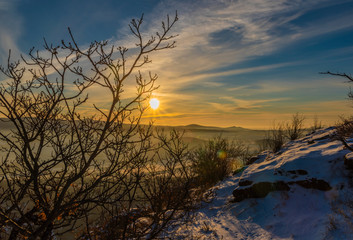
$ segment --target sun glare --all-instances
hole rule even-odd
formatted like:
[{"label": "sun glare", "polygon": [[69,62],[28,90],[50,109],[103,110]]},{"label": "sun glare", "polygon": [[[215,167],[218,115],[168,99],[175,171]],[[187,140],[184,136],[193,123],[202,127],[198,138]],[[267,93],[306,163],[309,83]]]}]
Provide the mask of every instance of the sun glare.
[{"label": "sun glare", "polygon": [[154,110],[156,110],[159,106],[160,103],[158,99],[157,98],[154,98],[150,99],[149,103],[151,108]]}]

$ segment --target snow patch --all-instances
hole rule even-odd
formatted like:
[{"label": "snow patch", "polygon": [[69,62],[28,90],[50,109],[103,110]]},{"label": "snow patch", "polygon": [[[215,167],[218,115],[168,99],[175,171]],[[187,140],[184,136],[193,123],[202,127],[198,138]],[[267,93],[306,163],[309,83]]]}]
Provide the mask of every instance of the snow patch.
[{"label": "snow patch", "polygon": [[[349,239],[353,227],[349,229],[349,223],[345,222],[346,217],[342,216],[342,211],[336,209],[346,209],[351,200],[352,221],[353,219],[353,200],[344,197],[352,194],[351,172],[346,169],[344,163],[344,157],[348,152],[353,159],[353,154],[344,148],[341,142],[333,139],[335,128],[331,127],[316,132],[301,139],[286,144],[280,152],[276,154],[265,152],[259,155],[256,161],[242,172],[228,178],[213,187],[214,199],[209,203],[204,203],[195,213],[195,219],[187,224],[175,223],[176,229],[173,233],[172,239],[196,238],[201,239],[302,239],[336,239],[339,233],[339,239]],[[245,189],[254,184],[264,182],[276,183],[281,181],[289,184],[290,189],[286,191],[272,191],[262,198],[251,198],[238,202],[232,202],[233,198],[232,193],[234,189]],[[305,188],[293,182],[307,181],[311,179],[323,180],[331,186],[330,190],[324,191],[316,189]],[[343,229],[339,226],[347,226]]]}]

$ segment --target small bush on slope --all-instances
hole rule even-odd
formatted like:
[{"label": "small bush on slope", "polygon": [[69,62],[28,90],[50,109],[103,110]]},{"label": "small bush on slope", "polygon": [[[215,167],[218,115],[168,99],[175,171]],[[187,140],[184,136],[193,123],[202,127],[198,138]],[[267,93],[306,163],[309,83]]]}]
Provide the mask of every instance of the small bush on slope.
[{"label": "small bush on slope", "polygon": [[310,127],[310,131],[313,132],[324,127],[322,124],[322,121],[318,119],[318,117],[316,114],[313,119],[313,125]]},{"label": "small bush on slope", "polygon": [[285,137],[285,131],[283,123],[277,123],[279,124],[274,123],[272,128],[266,133],[265,139],[261,142],[259,143],[260,151],[262,151],[268,149],[274,152],[278,152],[282,147],[282,146],[285,142],[286,138]]},{"label": "small bush on slope", "polygon": [[[291,121],[286,123],[281,122],[279,123],[274,123],[272,127],[267,133],[264,139],[258,143],[260,151],[266,150],[270,150],[274,152],[278,152],[282,147],[284,143],[288,140],[292,141],[302,137],[305,130],[303,127],[303,123],[306,118],[298,113],[292,115]],[[321,122],[319,123],[316,117],[315,125],[315,129],[321,128]]]},{"label": "small bush on slope", "polygon": [[347,118],[342,116],[340,117],[340,121],[341,122],[337,123],[337,130],[338,136],[343,137],[351,137],[353,134],[353,116]]},{"label": "small bush on slope", "polygon": [[302,137],[304,129],[303,130],[303,125],[305,118],[303,115],[299,115],[299,113],[295,113],[297,114],[292,115],[292,118],[290,122],[286,124],[285,130],[287,138],[290,140],[295,140],[301,137]]},{"label": "small bush on slope", "polygon": [[238,168],[242,166],[244,162],[250,155],[249,150],[242,142],[238,141],[239,142],[230,141],[220,136],[208,141],[208,143],[196,150],[191,153],[192,168],[195,173],[198,184],[205,187],[208,187],[213,185],[227,176],[234,170],[234,164]]}]

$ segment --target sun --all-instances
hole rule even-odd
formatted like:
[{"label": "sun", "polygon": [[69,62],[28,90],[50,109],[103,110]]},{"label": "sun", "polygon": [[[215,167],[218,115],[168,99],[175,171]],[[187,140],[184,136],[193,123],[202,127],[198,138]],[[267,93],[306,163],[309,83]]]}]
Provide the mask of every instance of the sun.
[{"label": "sun", "polygon": [[158,99],[157,98],[154,98],[150,99],[149,103],[151,108],[154,110],[155,110],[159,107],[160,103]]}]

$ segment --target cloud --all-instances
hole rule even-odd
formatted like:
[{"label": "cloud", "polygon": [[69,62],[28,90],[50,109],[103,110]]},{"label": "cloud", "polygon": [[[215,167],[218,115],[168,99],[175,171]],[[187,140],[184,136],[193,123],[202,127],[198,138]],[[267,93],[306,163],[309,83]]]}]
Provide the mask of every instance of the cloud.
[{"label": "cloud", "polygon": [[[178,34],[177,41],[177,48],[151,54],[152,64],[147,65],[145,69],[160,74],[156,84],[162,85],[156,93],[165,103],[165,112],[160,114],[159,118],[183,118],[190,122],[194,115],[195,121],[204,118],[216,118],[220,114],[259,113],[270,106],[274,106],[284,101],[293,100],[288,109],[296,109],[293,96],[284,96],[300,89],[319,87],[327,87],[328,83],[317,82],[309,83],[303,86],[302,82],[290,78],[265,80],[256,82],[250,79],[241,83],[235,78],[231,82],[221,82],[222,78],[251,73],[268,71],[291,66],[298,66],[312,59],[294,62],[268,63],[258,62],[252,65],[246,65],[242,63],[280,50],[292,43],[352,27],[351,16],[346,14],[338,15],[334,18],[323,15],[319,21],[307,21],[302,25],[300,19],[311,11],[349,1],[341,0],[334,1],[324,0],[237,0],[203,0],[195,1],[179,0],[164,0],[152,12],[145,15],[144,33],[148,36],[159,28],[161,19],[165,19],[166,13],[173,17],[174,9],[178,10],[180,19],[173,30],[173,34]],[[0,56],[6,56],[8,48],[17,49],[16,42],[21,35],[21,19],[17,16],[12,1],[0,1]],[[124,25],[124,29],[117,29],[118,34],[110,39],[111,44],[127,46],[132,58],[136,49],[135,40],[129,32],[129,27]],[[104,105],[105,101],[103,92],[93,90],[96,94],[92,96],[92,101]],[[133,94],[135,81],[132,77],[130,82],[124,85],[126,95]],[[189,92],[184,91],[187,87],[195,89]],[[89,68],[89,63],[82,63],[85,68]]]},{"label": "cloud", "polygon": [[[306,26],[296,26],[292,21],[299,18],[312,9],[330,4],[327,0],[310,1],[298,0],[294,1],[290,0],[264,0],[232,1],[212,0],[190,1],[175,1],[167,0],[160,3],[153,12],[145,15],[144,33],[153,33],[159,27],[161,19],[165,19],[166,13],[173,17],[174,9],[178,10],[180,19],[172,32],[178,35],[176,49],[159,52],[150,56],[153,62],[145,68],[159,75],[158,84],[162,85],[163,92],[176,93],[185,86],[197,83],[210,87],[220,87],[224,84],[217,80],[222,77],[270,70],[298,64],[298,62],[292,62],[244,67],[239,67],[228,70],[219,69],[236,64],[249,59],[276,51],[291,42],[336,30],[335,25],[323,26],[317,23]],[[121,35],[110,41],[116,45],[123,45],[131,48],[130,52],[134,52],[135,40],[129,32],[129,28],[126,26],[118,31]],[[350,21],[345,21],[344,28],[353,25]],[[341,21],[342,17],[336,20]],[[283,31],[280,29],[288,29]]]},{"label": "cloud", "polygon": [[18,1],[2,0],[0,2],[0,60],[2,64],[7,61],[10,48],[12,50],[12,54],[16,60],[20,54],[19,48],[16,43],[21,34],[21,19],[16,12],[15,7]]},{"label": "cloud", "polygon": [[233,70],[221,71],[210,73],[193,73],[189,75],[183,76],[182,75],[180,79],[179,77],[179,83],[185,81],[189,83],[193,82],[198,80],[213,79],[220,77],[231,76],[237,75],[239,74],[252,73],[260,71],[264,71],[278,68],[293,65],[296,63],[292,62],[290,63],[284,63],[267,65],[259,66],[255,67],[241,68]]},{"label": "cloud", "polygon": [[[324,24],[314,21],[305,25],[296,24],[292,22],[311,10],[320,7],[328,6],[331,2],[324,0],[312,1],[296,0],[298,1],[285,0],[277,1],[271,0],[225,1],[203,0],[196,3],[192,1],[164,1],[156,11],[158,16],[167,12],[166,9],[178,9],[180,13],[180,20],[177,24],[175,31],[179,34],[178,40],[178,46],[176,50],[158,54],[154,61],[152,68],[157,71],[163,69],[163,76],[170,82],[170,78],[177,81],[174,87],[196,81],[204,81],[204,77],[211,78],[223,75],[217,70],[223,67],[230,66],[255,57],[272,53],[293,42],[346,28],[353,26],[353,21],[346,21],[350,16],[344,15]],[[237,69],[222,72],[227,75],[266,70],[269,66],[257,66],[249,68]],[[274,68],[282,66],[282,64],[270,66]],[[154,20],[153,24],[158,24],[158,20]],[[215,70],[220,73],[209,73]],[[336,4],[344,1],[335,1]]]},{"label": "cloud", "polygon": [[279,102],[289,100],[289,98],[283,98],[261,99],[244,99],[236,98],[229,96],[223,96],[225,97],[220,97],[221,102],[209,102],[208,104],[212,107],[220,111],[229,113],[233,112],[234,114],[242,112],[258,111],[263,108],[270,105],[269,103],[275,102]]},{"label": "cloud", "polygon": [[10,4],[14,1],[8,0],[1,0],[0,3],[0,11],[2,11],[9,10],[12,6],[12,4]]}]

